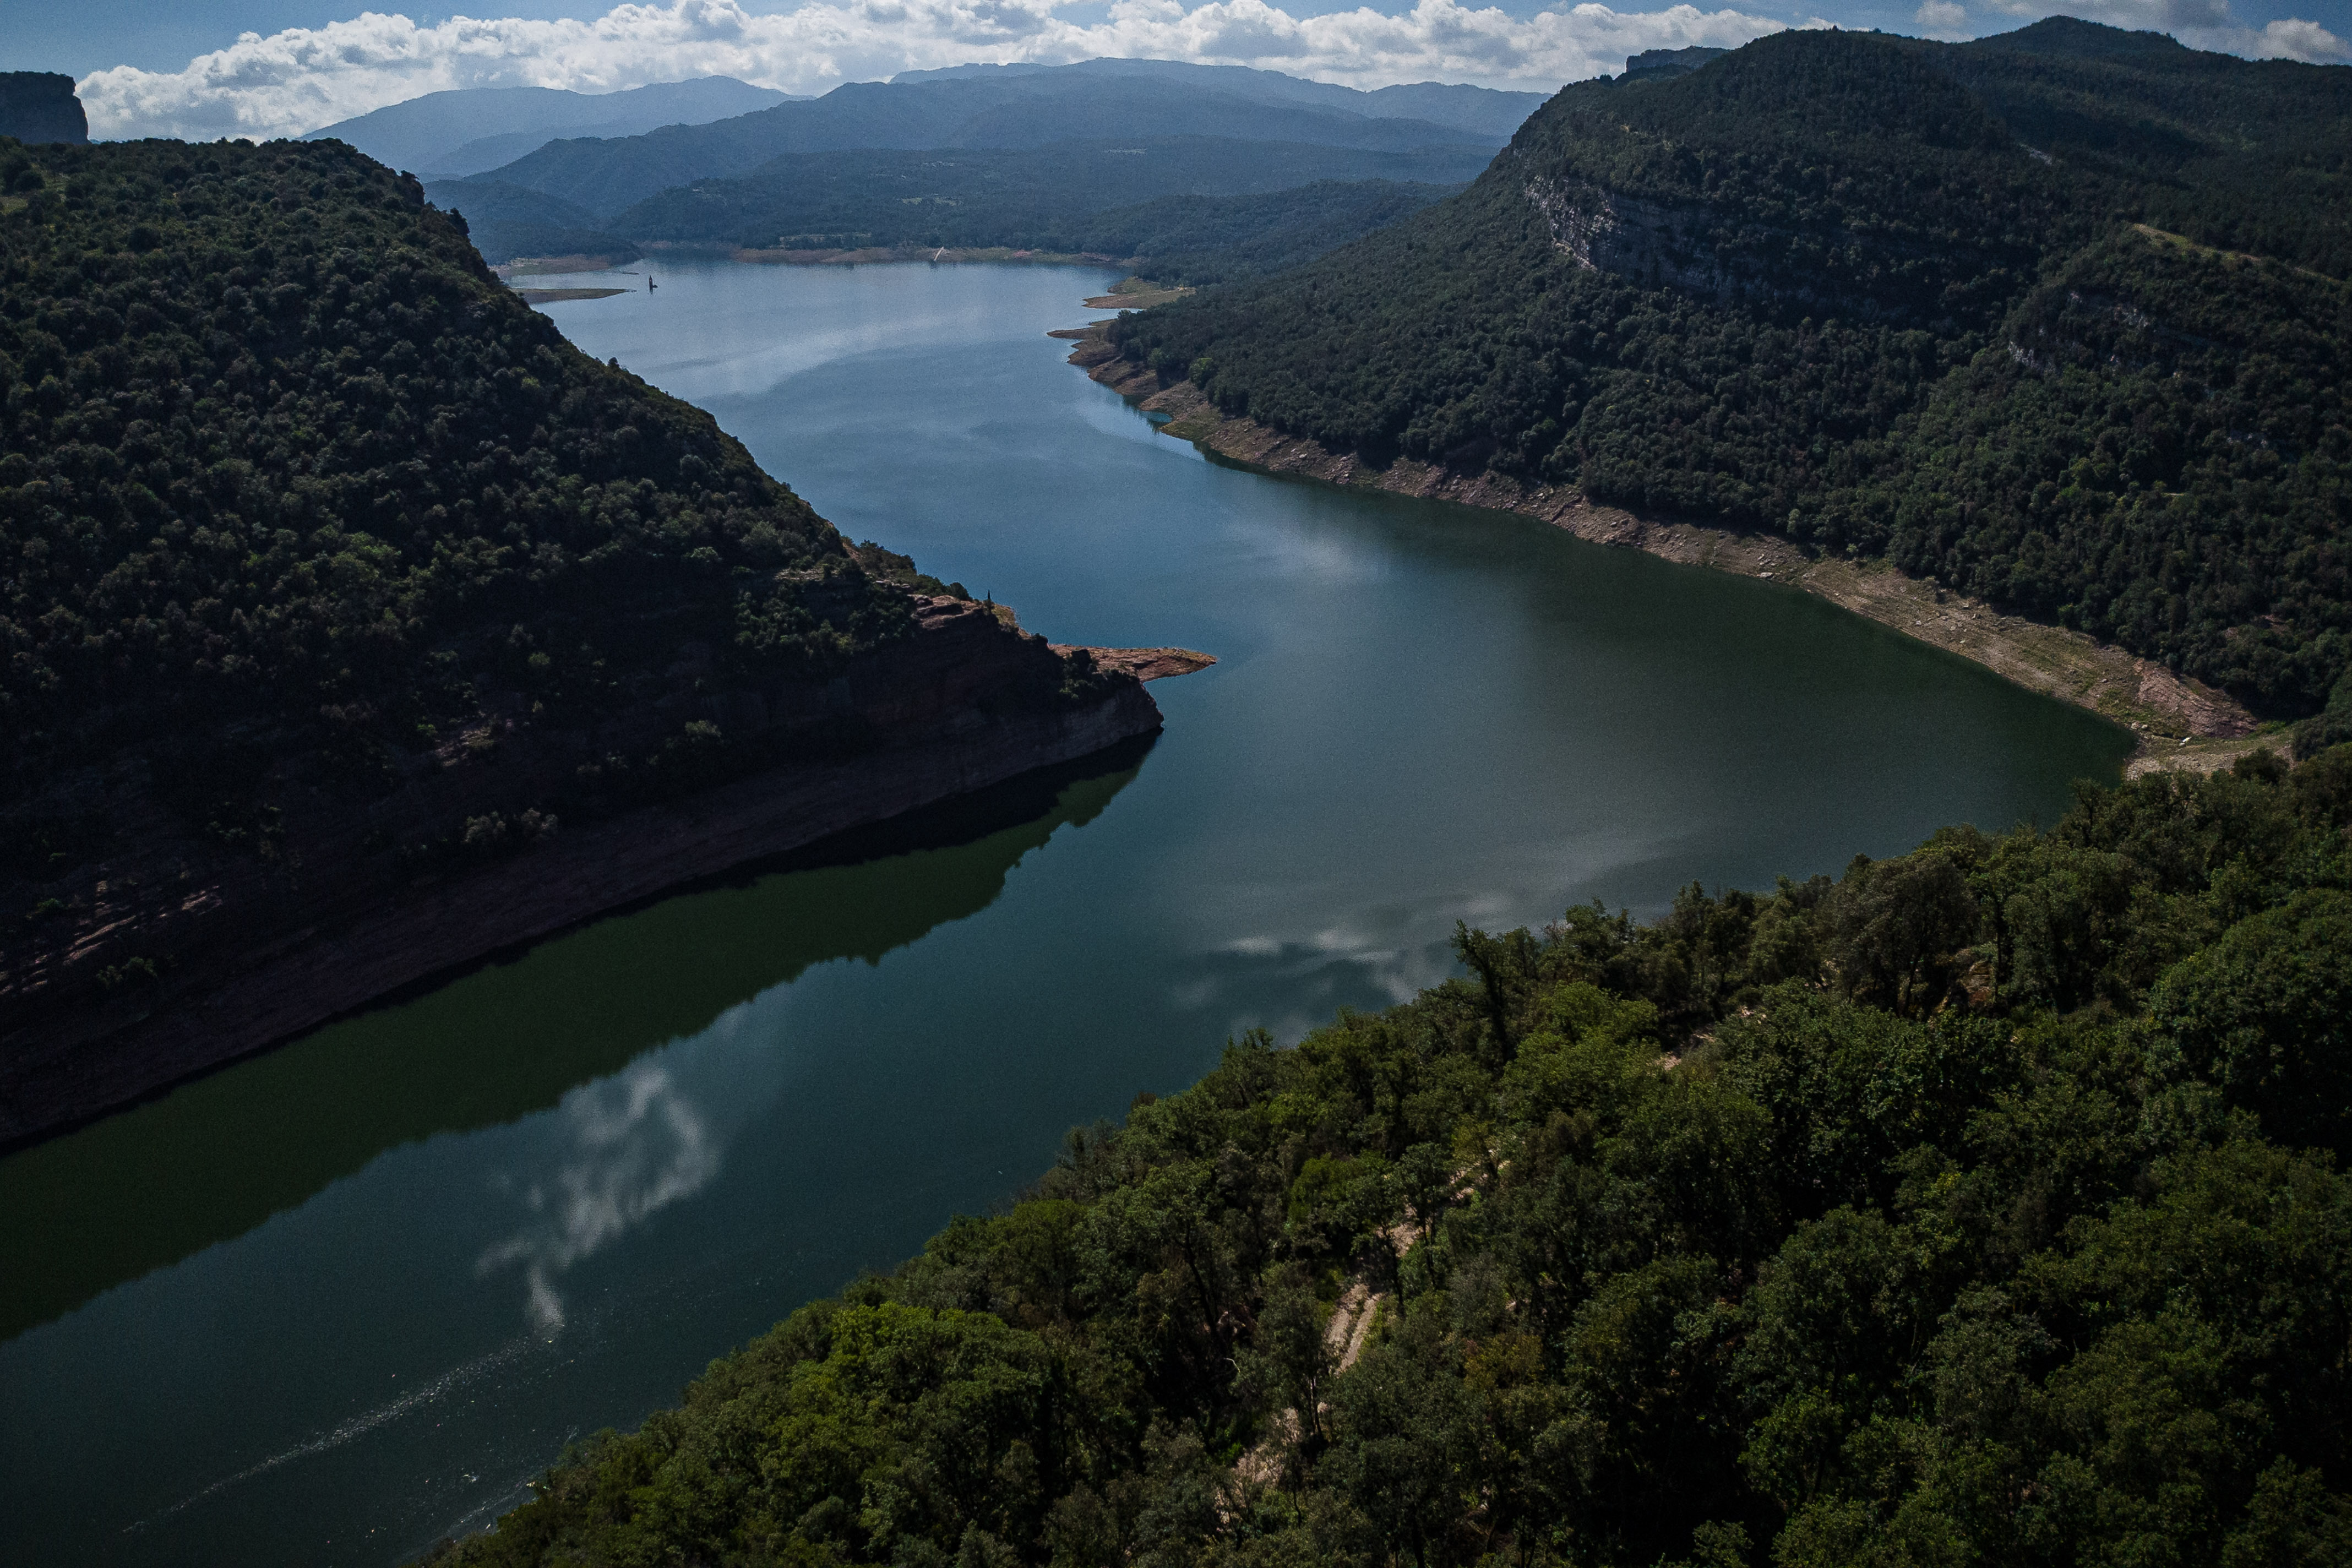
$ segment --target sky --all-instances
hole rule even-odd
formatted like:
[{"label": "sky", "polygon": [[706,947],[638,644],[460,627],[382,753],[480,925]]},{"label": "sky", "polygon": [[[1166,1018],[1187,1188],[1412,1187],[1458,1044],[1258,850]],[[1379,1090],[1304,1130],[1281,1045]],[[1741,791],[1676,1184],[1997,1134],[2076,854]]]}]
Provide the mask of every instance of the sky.
[{"label": "sky", "polygon": [[596,92],[715,73],[794,92],[823,92],[844,81],[884,79],[899,70],[977,61],[1057,63],[1107,55],[1253,66],[1362,88],[1424,79],[1543,90],[1622,67],[1630,52],[1694,44],[1733,46],[1788,26],[1825,25],[1957,39],[2005,31],[2054,13],[2167,33],[2195,47],[2332,64],[2352,62],[2352,0],[1728,0],[1713,10],[1687,3],[1620,11],[1598,3],[1450,0],[652,0],[615,5],[572,0],[487,0],[478,17],[440,9],[369,11],[346,0],[0,0],[0,69],[48,69],[73,74],[97,138],[295,135],[436,89],[536,85]]}]

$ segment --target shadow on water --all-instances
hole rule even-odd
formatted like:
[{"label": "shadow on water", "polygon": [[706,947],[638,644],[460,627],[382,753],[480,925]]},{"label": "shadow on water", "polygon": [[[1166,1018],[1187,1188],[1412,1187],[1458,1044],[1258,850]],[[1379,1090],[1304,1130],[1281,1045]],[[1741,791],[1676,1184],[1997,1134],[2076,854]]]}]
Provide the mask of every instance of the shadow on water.
[{"label": "shadow on water", "polygon": [[1064,826],[1084,826],[1137,776],[1152,736],[739,869],[425,987],[131,1110],[0,1160],[0,1343],[63,1314],[108,1289],[247,1232],[403,1143],[496,1125],[554,1106],[574,1086],[617,1072],[640,1053],[707,1028],[727,1008],[831,960],[880,958],[993,902],[1014,866]]}]

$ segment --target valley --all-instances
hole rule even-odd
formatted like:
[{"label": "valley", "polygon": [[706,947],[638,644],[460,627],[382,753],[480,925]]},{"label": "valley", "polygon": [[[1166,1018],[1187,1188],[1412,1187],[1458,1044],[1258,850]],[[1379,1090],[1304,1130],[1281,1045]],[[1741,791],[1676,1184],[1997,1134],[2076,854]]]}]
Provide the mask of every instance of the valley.
[{"label": "valley", "polygon": [[[0,1365],[15,1468],[57,1504],[15,1527],[51,1554],[173,1562],[376,1534],[388,1564],[511,1507],[573,1429],[635,1426],[709,1360],[866,1267],[888,1268],[950,1217],[1023,1187],[1060,1135],[1208,1071],[1224,1037],[1260,1024],[1294,1039],[1343,1005],[1376,1010],[1449,973],[1453,922],[1539,923],[1589,897],[1660,909],[1696,875],[1754,886],[1904,847],[1945,820],[2054,819],[2075,776],[2116,777],[2132,742],[2121,731],[1800,595],[1590,544],[1526,520],[1384,495],[1323,491],[1209,464],[1067,366],[1046,331],[1118,279],[1111,271],[1028,267],[795,268],[707,262],[663,265],[661,290],[545,308],[577,346],[700,408],[853,538],[874,534],[1074,643],[1207,650],[1215,665],[1148,688],[1165,721],[1150,746],[845,848],[837,858],[762,866],[543,942],[0,1162],[0,1225],[15,1257]],[[583,1252],[526,1199],[574,1180],[639,1217]],[[78,1389],[113,1389],[104,1421],[73,1415]]]},{"label": "valley", "polygon": [[[2317,1568],[2352,1557],[2352,66],[2315,22],[2139,33],[2056,16],[1919,37],[1695,14],[1452,12],[1464,35],[1584,50],[1468,87],[1372,66],[1070,58],[1084,18],[852,81],[877,55],[777,47],[810,18],[678,0],[580,19],[362,17],[154,70],[1,76],[0,386],[0,1465],[13,1479],[0,1554],[42,1562],[1132,1568],[1848,1568],[1856,1563]],[[107,138],[191,102],[289,129],[279,81],[321,90],[299,139]],[[1444,23],[1444,17],[1255,14],[1328,39]]]}]

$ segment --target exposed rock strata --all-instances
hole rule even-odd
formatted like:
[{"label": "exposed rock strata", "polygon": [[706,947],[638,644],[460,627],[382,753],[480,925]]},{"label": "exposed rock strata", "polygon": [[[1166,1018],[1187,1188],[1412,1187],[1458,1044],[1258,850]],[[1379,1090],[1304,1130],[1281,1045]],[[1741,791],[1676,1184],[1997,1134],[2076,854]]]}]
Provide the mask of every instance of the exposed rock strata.
[{"label": "exposed rock strata", "polygon": [[1098,668],[1133,676],[1140,681],[1149,681],[1198,671],[1217,663],[1214,657],[1199,651],[1172,647],[1133,648],[1081,647],[1059,644],[1051,646],[1057,654],[1087,653]]},{"label": "exposed rock strata", "polygon": [[[62,909],[0,935],[0,1143],[21,1142],[289,1037],[402,986],[729,868],[1094,752],[1160,727],[1158,708],[1121,664],[1150,665],[1167,650],[1091,650],[1097,673],[1071,686],[1085,667],[968,601],[919,598],[917,630],[824,682],[717,690],[688,649],[670,685],[593,731],[540,731],[509,710],[423,758],[392,795],[356,806],[329,792],[289,787],[284,829],[256,852],[194,837],[137,780],[94,781],[126,820],[115,850],[84,872],[47,887]],[[631,754],[699,720],[736,744],[767,741],[780,763],[743,778],[614,815],[521,826],[530,803],[557,798],[585,762]]]},{"label": "exposed rock strata", "polygon": [[1251,468],[1534,516],[1593,542],[1635,548],[1667,559],[1785,583],[1984,666],[2021,686],[2074,703],[2126,725],[2142,736],[2142,763],[2153,766],[2196,765],[2210,742],[2235,743],[2256,728],[2252,715],[2229,697],[2149,660],[2074,631],[2029,621],[1906,576],[1885,564],[1814,558],[1784,538],[1645,518],[1591,500],[1571,487],[1528,487],[1489,471],[1456,469],[1400,458],[1381,468],[1248,419],[1225,417],[1188,381],[1165,386],[1157,374],[1120,358],[1098,330],[1070,354],[1070,361],[1147,411],[1170,416],[1161,431]]},{"label": "exposed rock strata", "polygon": [[[1884,235],[1822,234],[1730,219],[1704,203],[1647,201],[1570,175],[1529,175],[1522,195],[1544,219],[1556,247],[1585,268],[1622,276],[1647,287],[1669,287],[1727,305],[1737,302],[1794,305],[1832,314],[1910,314],[1914,309],[1903,287],[1872,288],[1865,279],[1902,277],[1905,264],[1927,261],[1944,272],[1965,272],[1965,256]],[[1846,265],[1828,270],[1817,263],[1834,252]],[[1807,258],[1816,265],[1790,265]]]}]

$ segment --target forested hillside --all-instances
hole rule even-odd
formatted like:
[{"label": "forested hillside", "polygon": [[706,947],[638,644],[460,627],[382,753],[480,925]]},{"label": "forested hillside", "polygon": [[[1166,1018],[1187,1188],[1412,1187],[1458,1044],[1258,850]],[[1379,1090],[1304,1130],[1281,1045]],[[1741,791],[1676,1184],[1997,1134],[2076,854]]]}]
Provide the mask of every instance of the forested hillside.
[{"label": "forested hillside", "polygon": [[[852,547],[702,412],[584,354],[489,275],[453,219],[425,205],[419,185],[336,143],[148,143],[28,150],[0,142],[0,1141],[29,1136],[283,1037],[426,973],[733,863],[1107,745],[1158,721],[1139,684],[1050,647],[876,543]],[[704,805],[751,775],[734,816],[647,818],[688,795]]]},{"label": "forested hillside", "polygon": [[1327,180],[1283,190],[1240,195],[1178,195],[1090,216],[1083,231],[1083,250],[1131,258],[1139,270],[1165,284],[1201,285],[1282,271],[1396,222],[1449,194],[1446,186],[1381,180],[1347,182]]},{"label": "forested hillside", "polygon": [[1346,1015],[1289,1050],[1251,1035],[1201,1085],[1071,1137],[1061,1162],[1008,1211],[954,1222],[903,1268],[795,1312],[629,1436],[601,1435],[572,1448],[517,1512],[433,1560],[468,1563],[1384,1564],[1862,1565],[2327,1565],[2352,1559],[2352,1180],[2339,1167],[2352,1150],[2352,747],[2287,771],[2265,752],[2215,778],[2161,773],[2081,796],[2049,832],[1945,830],[1912,854],[1762,894],[1688,892],[1652,925],[1580,908],[1540,933],[1458,934],[1467,973],[1381,1016]]},{"label": "forested hillside", "polygon": [[2198,54],[2166,39],[2060,19],[1965,46],[1812,31],[1762,39],[1686,75],[1575,84],[1539,110],[1469,191],[1294,272],[1206,294],[1122,321],[1111,333],[1129,358],[1202,387],[1219,408],[1380,461],[1399,455],[1582,490],[1651,513],[1782,532],[1820,552],[1889,556],[1907,572],[2119,642],[2284,717],[2319,708],[2352,658],[2343,545],[2351,450],[2342,380],[2352,345],[2352,70]]},{"label": "forested hillside", "polygon": [[[486,273],[463,237],[409,181],[336,144],[138,144],[0,152],[7,252],[0,263],[0,530],[5,530],[0,728],[11,738],[0,802],[22,802],[65,768],[137,752],[194,785],[242,753],[319,745],[357,769],[478,706],[476,683],[518,684],[541,704],[594,706],[685,638],[703,637],[747,659],[817,659],[891,636],[907,616],[901,598],[868,580],[836,534],[701,413],[581,353]],[[11,862],[56,854],[12,833]],[[830,616],[801,607],[822,584]]]},{"label": "forested hillside", "polygon": [[[996,247],[1130,256],[1148,242],[1169,253],[1199,251],[1284,231],[1304,245],[1309,229],[1330,237],[1297,257],[1302,260],[1414,209],[1476,177],[1489,158],[1483,150],[1439,148],[1386,152],[1205,137],[1134,137],[1020,150],[855,150],[783,157],[740,179],[702,181],[649,197],[605,224],[617,242],[662,240],[796,249],[908,246]],[[1182,209],[1190,234],[1160,237],[1176,208],[1155,216],[1124,210],[1180,196],[1203,202]],[[432,186],[436,202],[472,213],[478,181]],[[520,192],[500,185],[498,210],[520,212]],[[1426,192],[1401,204],[1399,186]]]}]

